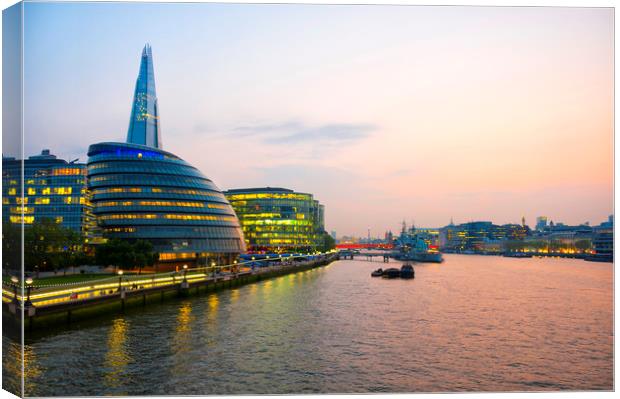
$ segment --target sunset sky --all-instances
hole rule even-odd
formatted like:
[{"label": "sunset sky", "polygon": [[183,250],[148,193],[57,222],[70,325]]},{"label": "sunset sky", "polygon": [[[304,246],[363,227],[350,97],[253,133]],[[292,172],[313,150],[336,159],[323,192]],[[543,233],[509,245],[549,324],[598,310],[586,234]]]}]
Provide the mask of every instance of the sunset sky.
[{"label": "sunset sky", "polygon": [[[47,147],[60,157],[85,161],[89,143],[125,140],[142,46],[152,44],[164,148],[191,162],[222,189],[262,186],[285,187],[314,194],[326,207],[326,228],[342,235],[382,235],[386,229],[398,230],[401,220],[431,227],[477,220],[489,220],[499,223],[520,222],[522,215],[532,227],[539,214],[569,224],[602,222],[613,211],[613,10],[609,8],[349,6],[194,4],[27,4],[25,8],[25,155],[32,155]],[[3,152],[9,156],[14,149],[5,143]]]}]

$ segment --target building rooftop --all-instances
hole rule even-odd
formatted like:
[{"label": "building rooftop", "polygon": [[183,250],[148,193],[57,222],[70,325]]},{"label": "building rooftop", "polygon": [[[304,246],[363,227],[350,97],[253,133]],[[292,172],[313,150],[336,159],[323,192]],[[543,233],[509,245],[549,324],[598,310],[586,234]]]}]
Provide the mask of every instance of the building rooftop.
[{"label": "building rooftop", "polygon": [[290,189],[275,187],[260,187],[256,188],[246,188],[230,189],[225,191],[225,193],[243,193],[262,192],[260,193],[269,192],[280,192],[293,193],[294,191]]}]

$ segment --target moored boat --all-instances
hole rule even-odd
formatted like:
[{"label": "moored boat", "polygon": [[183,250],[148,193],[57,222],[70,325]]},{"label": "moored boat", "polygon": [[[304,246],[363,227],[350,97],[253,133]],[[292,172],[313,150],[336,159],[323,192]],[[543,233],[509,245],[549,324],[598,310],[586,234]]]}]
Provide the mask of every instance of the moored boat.
[{"label": "moored boat", "polygon": [[382,277],[385,278],[391,279],[394,278],[399,278],[400,276],[400,270],[396,268],[388,268],[383,271]]},{"label": "moored boat", "polygon": [[520,258],[532,258],[533,256],[534,255],[530,253],[518,252],[506,252],[502,255],[505,257]]},{"label": "moored boat", "polygon": [[374,277],[380,277],[382,276],[384,272],[383,269],[379,268],[371,273],[371,276]]},{"label": "moored boat", "polygon": [[400,273],[400,277],[404,279],[410,279],[415,277],[415,273],[412,265],[408,263],[405,263],[401,268]]},{"label": "moored boat", "polygon": [[442,263],[443,258],[436,245],[431,245],[431,242],[427,235],[426,235],[417,231],[414,226],[409,229],[408,230],[403,222],[403,229],[400,236],[396,241],[396,249],[392,256],[398,260],[420,262]]}]

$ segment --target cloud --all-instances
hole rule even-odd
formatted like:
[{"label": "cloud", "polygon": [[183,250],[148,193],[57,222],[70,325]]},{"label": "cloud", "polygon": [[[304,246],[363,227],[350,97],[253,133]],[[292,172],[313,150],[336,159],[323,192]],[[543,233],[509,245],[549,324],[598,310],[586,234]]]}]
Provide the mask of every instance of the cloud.
[{"label": "cloud", "polygon": [[253,136],[258,137],[266,144],[278,144],[287,145],[295,143],[319,142],[323,145],[328,144],[337,144],[345,142],[352,142],[359,141],[369,136],[377,127],[371,124],[351,124],[343,123],[329,124],[317,126],[308,126],[300,122],[294,120],[276,124],[267,124],[248,126],[243,126],[233,129],[234,134],[239,137],[248,137]]},{"label": "cloud", "polygon": [[368,136],[377,127],[367,124],[331,124],[313,128],[307,128],[284,136],[267,138],[265,141],[270,144],[279,143],[294,143],[310,141],[333,142],[345,142],[358,141]]},{"label": "cloud", "polygon": [[237,136],[243,137],[250,136],[259,136],[266,135],[281,134],[284,132],[289,132],[305,128],[302,123],[293,120],[277,124],[250,125],[238,127],[233,130]]}]

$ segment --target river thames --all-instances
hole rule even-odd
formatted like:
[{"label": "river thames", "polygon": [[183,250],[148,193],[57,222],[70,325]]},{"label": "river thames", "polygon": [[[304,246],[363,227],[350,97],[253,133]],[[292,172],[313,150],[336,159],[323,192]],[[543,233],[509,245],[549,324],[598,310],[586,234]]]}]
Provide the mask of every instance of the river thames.
[{"label": "river thames", "polygon": [[[370,277],[371,270],[387,266],[380,262],[342,260],[327,266],[208,295],[175,300],[73,325],[71,329],[43,332],[26,340],[26,396],[235,394],[497,391],[613,390],[613,264],[550,258],[515,259],[492,256],[446,255],[443,264],[415,264],[415,280],[388,280]],[[5,370],[14,370],[19,345],[3,340]],[[5,374],[5,387],[19,384],[15,376]]]}]

